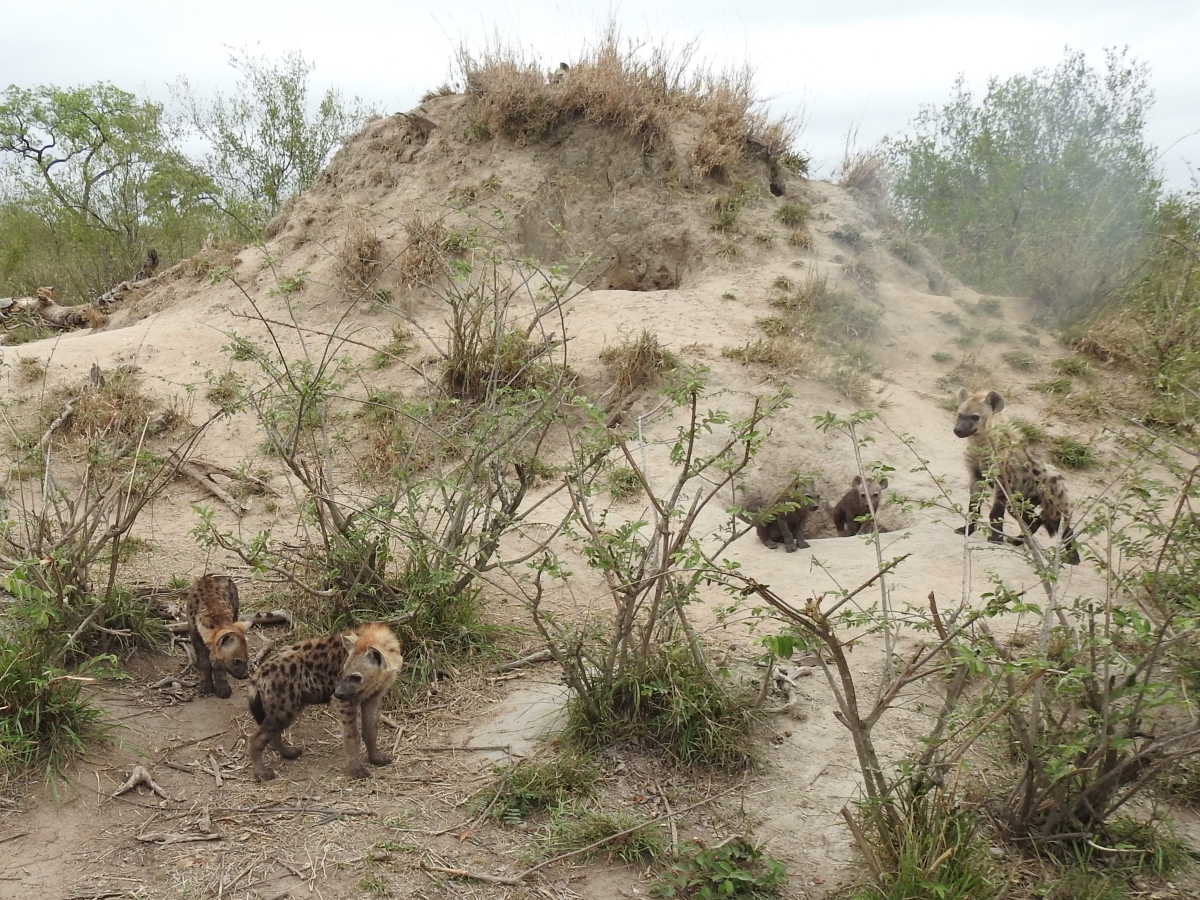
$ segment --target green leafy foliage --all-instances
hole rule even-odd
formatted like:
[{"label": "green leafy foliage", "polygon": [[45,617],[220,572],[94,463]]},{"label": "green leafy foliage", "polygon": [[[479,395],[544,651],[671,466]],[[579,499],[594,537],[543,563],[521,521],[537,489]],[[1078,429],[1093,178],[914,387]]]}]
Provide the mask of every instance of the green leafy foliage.
[{"label": "green leafy foliage", "polygon": [[357,97],[348,102],[336,88],[329,88],[314,107],[310,100],[309,77],[314,67],[298,52],[290,52],[275,60],[253,56],[246,51],[230,53],[229,64],[240,76],[235,91],[227,96],[217,92],[210,101],[200,97],[185,77],[178,80],[171,90],[183,107],[186,120],[210,146],[203,162],[222,194],[222,205],[249,237],[257,237],[289,198],[309,187],[339,145],[363,124],[370,111]]},{"label": "green leafy foliage", "polygon": [[650,896],[657,898],[681,898],[685,900],[753,900],[759,898],[777,896],[787,882],[786,868],[783,863],[766,854],[743,836],[714,847],[702,850],[673,867],[671,871],[660,878],[651,889]]},{"label": "green leafy foliage", "polygon": [[169,264],[191,253],[218,222],[215,210],[204,202],[213,184],[175,146],[162,106],[102,82],[64,90],[49,84],[26,89],[12,85],[0,97],[0,153],[10,177],[0,195],[0,294],[30,294],[40,285],[54,284],[59,302],[89,300],[138,272],[148,248],[155,247],[162,263]]},{"label": "green leafy foliage", "polygon": [[1142,247],[1140,236],[1154,210],[1158,189],[1154,149],[1144,141],[1145,116],[1152,100],[1145,67],[1121,53],[1109,51],[1102,70],[1091,68],[1082,53],[1069,52],[1057,68],[990,82],[982,99],[977,101],[960,77],[949,104],[925,108],[912,124],[913,133],[892,146],[893,192],[899,210],[913,232],[935,238],[953,272],[983,289],[1031,294],[1062,310],[1092,303],[1134,262]]}]

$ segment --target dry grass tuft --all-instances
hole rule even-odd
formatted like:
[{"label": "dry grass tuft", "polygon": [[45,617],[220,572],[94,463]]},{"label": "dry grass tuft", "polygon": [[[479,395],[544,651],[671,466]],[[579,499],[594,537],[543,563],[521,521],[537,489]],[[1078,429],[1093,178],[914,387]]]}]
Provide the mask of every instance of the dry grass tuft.
[{"label": "dry grass tuft", "polygon": [[404,225],[409,240],[395,263],[402,282],[408,286],[426,286],[437,280],[444,272],[444,258],[443,245],[447,237],[447,231],[440,218],[418,211],[413,213]]},{"label": "dry grass tuft", "polygon": [[47,370],[47,363],[36,357],[18,357],[16,373],[21,383],[33,383],[43,379]]},{"label": "dry grass tuft", "polygon": [[622,343],[605,348],[600,354],[600,358],[613,376],[618,396],[625,397],[637,389],[651,383],[659,377],[679,365],[679,357],[661,345],[656,335],[644,328],[636,339],[625,339]]},{"label": "dry grass tuft", "polygon": [[382,243],[378,236],[359,219],[355,218],[349,221],[338,254],[338,259],[341,265],[339,279],[342,289],[351,296],[357,296],[368,290],[380,268]]},{"label": "dry grass tuft", "polygon": [[456,61],[468,94],[475,100],[477,124],[473,132],[482,138],[499,135],[523,144],[543,140],[564,123],[580,120],[619,131],[650,146],[664,141],[671,123],[691,113],[700,116],[700,133],[687,161],[697,177],[725,175],[755,151],[775,161],[787,153],[798,128],[794,120],[770,118],[755,93],[750,67],[717,72],[696,59],[696,46],[693,42],[680,49],[622,40],[618,27],[609,23],[594,46],[559,77],[548,78],[541,63],[518,48],[495,39],[478,56],[461,47]]},{"label": "dry grass tuft", "polygon": [[854,147],[852,137],[848,137],[844,156],[834,172],[834,179],[836,183],[863,197],[881,203],[887,196],[888,184],[886,158],[880,146],[860,150]]}]

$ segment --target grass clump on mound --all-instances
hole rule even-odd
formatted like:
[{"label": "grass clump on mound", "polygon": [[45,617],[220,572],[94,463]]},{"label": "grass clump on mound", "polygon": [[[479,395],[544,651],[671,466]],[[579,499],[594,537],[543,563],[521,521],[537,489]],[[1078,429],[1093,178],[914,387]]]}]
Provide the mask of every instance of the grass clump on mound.
[{"label": "grass clump on mound", "polygon": [[643,328],[637,338],[627,338],[620,343],[605,348],[598,356],[613,377],[618,395],[624,397],[641,387],[649,385],[666,373],[678,367],[679,359],[674,353],[663,346],[653,332]]},{"label": "grass clump on mound", "polygon": [[480,137],[503,136],[522,144],[545,140],[562,124],[577,120],[611,128],[651,146],[665,140],[670,124],[687,114],[697,114],[701,119],[700,134],[687,159],[697,177],[725,175],[744,160],[752,148],[758,148],[774,161],[783,158],[797,132],[793,120],[769,118],[755,91],[750,68],[717,71],[697,60],[695,43],[678,50],[636,41],[623,42],[618,28],[610,23],[591,48],[568,68],[548,78],[545,66],[519,48],[494,41],[477,55],[462,47],[456,61],[467,93],[475,102],[476,125],[470,131]]}]

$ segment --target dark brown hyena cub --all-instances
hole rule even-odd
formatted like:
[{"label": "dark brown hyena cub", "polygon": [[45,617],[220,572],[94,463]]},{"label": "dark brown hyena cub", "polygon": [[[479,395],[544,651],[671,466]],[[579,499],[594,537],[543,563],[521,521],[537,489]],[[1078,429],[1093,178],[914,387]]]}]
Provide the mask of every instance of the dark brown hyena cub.
[{"label": "dark brown hyena cub", "polygon": [[199,694],[204,695],[215,693],[218,697],[227,698],[233,693],[225,677],[226,673],[238,679],[247,679],[249,650],[245,634],[246,623],[238,621],[239,611],[239,599],[236,585],[231,577],[222,575],[204,575],[193,583],[188,592],[187,609],[190,639],[195,652],[197,665],[201,677]]},{"label": "dark brown hyena cub", "polygon": [[[770,502],[765,503],[753,498],[746,504],[750,517],[738,516],[744,521],[755,526],[759,538],[769,549],[776,549],[782,542],[789,553],[811,546],[803,539],[803,526],[809,515],[819,509],[819,497],[811,480],[796,479]],[[791,507],[783,511],[778,508],[783,505]]]},{"label": "dark brown hyena cub", "polygon": [[882,502],[882,491],[888,487],[888,478],[878,481],[869,478],[865,484],[861,476],[855,475],[850,487],[833,510],[833,519],[839,535],[844,536],[853,536],[858,534],[863,527],[874,529],[876,524],[869,518],[873,512],[877,514]]},{"label": "dark brown hyena cub", "polygon": [[252,680],[251,711],[259,727],[249,742],[252,765],[259,782],[274,779],[275,773],[263,763],[262,752],[269,743],[285,759],[296,759],[302,751],[283,742],[282,734],[296,719],[305,705],[327,703],[331,698],[338,701],[343,733],[344,771],[350,778],[365,778],[368,774],[360,755],[358,718],[361,707],[362,735],[371,765],[388,765],[392,759],[379,751],[377,744],[377,723],[380,700],[393,683],[403,661],[401,644],[386,623],[369,623],[345,633],[312,638],[268,655],[260,664]]}]

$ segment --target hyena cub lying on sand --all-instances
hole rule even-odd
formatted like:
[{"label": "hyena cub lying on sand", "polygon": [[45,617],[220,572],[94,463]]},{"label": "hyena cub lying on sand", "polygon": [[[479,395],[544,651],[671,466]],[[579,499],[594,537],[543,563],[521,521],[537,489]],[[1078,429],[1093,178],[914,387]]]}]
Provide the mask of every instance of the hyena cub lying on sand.
[{"label": "hyena cub lying on sand", "polygon": [[[798,548],[807,548],[811,546],[803,539],[803,526],[809,515],[819,509],[819,497],[811,480],[795,479],[770,502],[763,502],[757,497],[748,500],[746,507],[751,516],[738,515],[742,521],[755,526],[759,539],[770,549],[776,549],[782,541],[788,553],[794,552]],[[769,512],[782,504],[792,504],[791,510],[780,512]]]},{"label": "hyena cub lying on sand", "polygon": [[1080,563],[1080,555],[1070,527],[1071,504],[1063,475],[1036,457],[1029,449],[1022,445],[1019,432],[1012,426],[995,418],[1004,408],[1004,398],[996,391],[971,394],[960,388],[958,415],[954,435],[968,440],[966,458],[972,481],[969,524],[958,529],[958,533],[971,533],[975,528],[983,502],[983,482],[988,475],[995,479],[993,501],[989,516],[992,542],[1003,542],[1004,517],[1010,500],[1020,504],[1016,512],[1032,534],[1044,525],[1048,535],[1054,538],[1061,524],[1063,528],[1063,543],[1066,561],[1074,566]]},{"label": "hyena cub lying on sand", "polygon": [[833,521],[840,536],[855,536],[864,526],[870,530],[877,530],[875,522],[871,519],[872,511],[877,514],[882,502],[882,491],[888,487],[888,478],[877,481],[871,478],[864,482],[861,476],[855,475],[852,481],[850,488],[837,504],[833,511]]},{"label": "hyena cub lying on sand", "polygon": [[248,743],[254,772],[259,781],[272,780],[276,775],[262,760],[262,752],[269,743],[286,760],[296,759],[302,751],[285,743],[281,733],[294,722],[305,705],[326,703],[332,698],[338,702],[342,723],[345,774],[352,778],[366,778],[368,773],[360,758],[358,717],[361,708],[362,734],[370,764],[378,766],[388,765],[392,759],[379,751],[377,744],[378,708],[383,695],[391,687],[403,662],[401,643],[385,623],[369,623],[345,633],[312,638],[269,654],[260,664],[253,677],[250,709],[259,727]]},{"label": "hyena cub lying on sand", "polygon": [[232,577],[220,575],[204,575],[193,583],[187,594],[187,613],[190,637],[201,678],[199,689],[200,695],[215,694],[221,698],[230,698],[232,691],[225,677],[226,673],[240,679],[247,679],[249,650],[245,634],[246,623],[238,621],[239,611],[238,591]]}]

